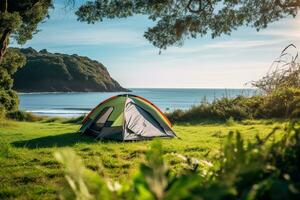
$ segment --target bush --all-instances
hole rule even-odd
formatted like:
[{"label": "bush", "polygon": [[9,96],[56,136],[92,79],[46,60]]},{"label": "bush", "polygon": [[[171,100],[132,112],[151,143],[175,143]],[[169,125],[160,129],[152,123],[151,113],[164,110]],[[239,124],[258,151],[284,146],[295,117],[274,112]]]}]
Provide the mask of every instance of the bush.
[{"label": "bush", "polygon": [[12,112],[8,112],[6,115],[7,118],[19,121],[27,121],[31,122],[40,121],[46,118],[44,117],[35,115],[31,113],[23,111],[16,111]]},{"label": "bush", "polygon": [[0,106],[1,106],[8,112],[12,111],[16,111],[18,109],[19,99],[18,101],[18,96],[16,92],[12,90],[4,90],[0,89]]},{"label": "bush", "polygon": [[272,117],[277,118],[300,117],[299,109],[300,107],[300,89],[298,88],[284,88],[282,89],[278,89],[274,91],[268,95],[265,96],[265,100],[262,103],[260,107],[261,111],[258,115],[258,117],[268,118]]},{"label": "bush", "polygon": [[190,109],[185,111],[181,110],[176,110],[170,113],[166,114],[172,122],[197,122],[211,120],[220,120],[225,121],[232,117],[234,120],[253,119],[283,118],[296,118],[300,117],[300,88],[281,88],[275,90],[269,94],[257,96],[247,97],[240,96],[232,99],[228,98],[223,98],[215,101],[211,103],[203,103],[197,106],[194,106]]},{"label": "bush", "polygon": [[226,125],[228,126],[232,126],[236,124],[236,123],[233,117],[230,117],[230,118],[226,120]]},{"label": "bush", "polygon": [[132,200],[137,199],[169,200],[192,199],[214,200],[229,199],[237,200],[272,199],[300,199],[300,123],[293,122],[285,129],[286,133],[281,139],[277,140],[272,139],[278,128],[276,128],[264,138],[257,137],[255,141],[246,143],[242,138],[240,133],[229,133],[226,143],[214,163],[204,160],[197,160],[180,155],[176,155],[181,157],[186,166],[184,170],[177,174],[172,174],[166,164],[163,158],[163,153],[161,144],[157,141],[153,143],[151,149],[146,155],[146,163],[140,165],[140,169],[136,176],[124,185],[113,182],[102,177],[97,173],[86,168],[80,158],[78,158],[72,150],[66,150],[55,154],[56,159],[64,165],[66,175],[67,185],[65,193],[60,194],[67,199],[128,199]]},{"label": "bush", "polygon": [[5,55],[0,63],[0,106],[1,106],[8,112],[17,111],[19,102],[17,93],[13,90],[12,91],[13,82],[12,75],[16,72],[18,68],[22,67],[25,63],[25,58],[17,49],[9,48],[5,54]]},{"label": "bush", "polygon": [[173,112],[166,114],[172,122],[195,122],[211,120],[215,120],[219,121],[220,120],[225,121],[231,118],[238,120],[246,119],[249,118],[253,118],[253,114],[249,105],[249,98],[240,96],[234,99],[224,98],[215,101],[211,103],[203,103],[197,106],[194,106],[190,109],[186,111],[180,110],[176,110]]}]

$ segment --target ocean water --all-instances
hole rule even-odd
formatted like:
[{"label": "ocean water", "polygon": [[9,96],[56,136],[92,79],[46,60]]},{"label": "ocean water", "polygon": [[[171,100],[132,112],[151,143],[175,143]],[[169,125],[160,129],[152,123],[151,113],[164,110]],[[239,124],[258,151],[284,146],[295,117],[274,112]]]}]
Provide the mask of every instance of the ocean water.
[{"label": "ocean water", "polygon": [[[102,101],[112,96],[125,93],[119,92],[110,93],[93,92],[88,93],[23,93],[19,94],[20,100],[20,109],[26,111],[39,115],[49,116],[70,117],[76,117],[85,114]],[[163,111],[171,111],[177,109],[187,109],[200,103],[205,100],[210,102],[223,97],[235,97],[239,95],[250,96],[254,94],[256,90],[250,89],[148,89],[138,89],[132,88],[130,94],[138,95],[148,99],[156,105]]]}]

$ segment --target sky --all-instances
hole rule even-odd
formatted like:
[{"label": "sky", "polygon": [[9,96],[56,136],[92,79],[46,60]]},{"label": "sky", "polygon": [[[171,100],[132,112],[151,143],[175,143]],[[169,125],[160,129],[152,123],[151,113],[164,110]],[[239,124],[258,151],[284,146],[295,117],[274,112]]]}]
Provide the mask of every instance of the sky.
[{"label": "sky", "polygon": [[137,16],[124,19],[107,20],[94,24],[88,24],[76,21],[74,10],[64,9],[56,0],[55,9],[50,11],[50,18],[39,25],[40,32],[34,35],[33,39],[21,47],[32,47],[38,50],[46,49],[50,52],[54,52],[87,56],[104,64],[107,68],[111,76],[123,86],[129,88],[250,88],[249,82],[260,79],[267,72],[271,64],[280,54],[284,47],[291,43],[300,46],[300,17],[286,19],[270,24],[268,28],[258,32],[254,28],[242,27],[235,31],[229,36],[222,36],[213,40],[209,35],[201,38],[186,40],[182,47],[170,47],[159,55],[159,50],[151,45],[143,36],[144,32],[153,25],[152,21],[148,20],[146,16]]}]

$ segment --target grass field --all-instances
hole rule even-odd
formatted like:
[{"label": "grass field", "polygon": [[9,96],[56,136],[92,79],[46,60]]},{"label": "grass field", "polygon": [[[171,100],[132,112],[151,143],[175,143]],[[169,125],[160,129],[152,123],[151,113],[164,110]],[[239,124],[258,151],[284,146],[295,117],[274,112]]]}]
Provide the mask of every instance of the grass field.
[{"label": "grass field", "polygon": [[[64,179],[64,174],[62,168],[54,158],[52,153],[59,151],[63,148],[72,148],[82,157],[87,167],[93,170],[98,171],[108,178],[122,182],[126,181],[129,176],[133,176],[139,165],[144,159],[144,154],[152,141],[128,142],[103,142],[95,141],[93,137],[79,135],[75,132],[79,129],[79,125],[70,124],[59,122],[28,122],[0,121],[0,199],[57,199]],[[276,126],[283,127],[285,123],[281,121],[268,121],[245,121],[238,123],[216,123],[193,125],[175,125],[174,130],[181,139],[163,139],[162,142],[164,149],[166,159],[174,172],[182,167],[182,161],[173,153],[178,153],[183,155],[214,162],[215,157],[218,153],[224,140],[229,131],[240,131],[243,137],[250,140],[254,138],[257,133],[261,136],[266,135]]]}]

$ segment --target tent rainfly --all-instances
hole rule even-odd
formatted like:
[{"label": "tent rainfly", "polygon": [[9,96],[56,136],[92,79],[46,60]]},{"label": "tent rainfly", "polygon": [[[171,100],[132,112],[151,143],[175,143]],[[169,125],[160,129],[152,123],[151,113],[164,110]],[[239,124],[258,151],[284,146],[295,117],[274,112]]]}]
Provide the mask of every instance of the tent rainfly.
[{"label": "tent rainfly", "polygon": [[153,104],[144,98],[134,95],[124,94],[120,95],[114,96],[104,101],[94,108],[86,117],[83,121],[83,125],[80,129],[80,133],[86,133],[94,135],[99,139],[104,139],[125,141],[134,140],[140,140],[149,139],[155,137],[167,137],[171,138],[176,136],[173,130],[170,122],[164,114]]}]

